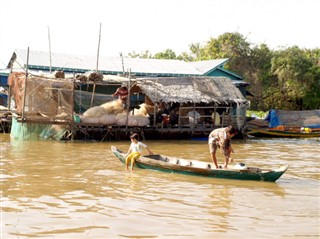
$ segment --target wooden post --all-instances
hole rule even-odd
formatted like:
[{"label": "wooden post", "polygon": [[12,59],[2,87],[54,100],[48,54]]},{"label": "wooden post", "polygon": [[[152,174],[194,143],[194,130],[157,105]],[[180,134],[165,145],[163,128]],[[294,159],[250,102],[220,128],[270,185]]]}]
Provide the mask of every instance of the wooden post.
[{"label": "wooden post", "polygon": [[122,65],[123,77],[125,74],[124,61],[122,53],[120,53],[121,61],[122,61]]},{"label": "wooden post", "polygon": [[213,121],[213,128],[215,128],[216,116],[216,109],[217,111],[216,103],[214,103],[214,116],[213,120],[211,116],[211,118]]},{"label": "wooden post", "polygon": [[193,129],[195,127],[196,123],[196,116],[195,107],[195,103],[193,103],[193,114],[194,118],[193,123]]},{"label": "wooden post", "polygon": [[126,125],[126,132],[127,134],[128,125],[129,115],[130,111],[129,113],[130,107],[130,96],[131,88],[130,90],[131,86],[131,78],[130,80],[131,74],[131,69],[129,69],[128,80],[129,78],[128,85],[128,89],[127,104],[127,110]]},{"label": "wooden post", "polygon": [[71,126],[72,124],[71,128],[72,132],[71,138],[72,142],[74,140],[74,136],[76,131],[75,130],[75,122],[74,107],[74,94],[75,96],[74,91],[75,77],[75,73],[73,73],[73,78],[72,93],[73,102],[72,105],[72,121],[70,122],[72,122]]},{"label": "wooden post", "polygon": [[50,74],[51,72],[52,64],[51,51],[51,47],[50,34],[50,30],[48,25],[48,34],[49,48],[49,58],[50,66],[49,70],[50,68]]},{"label": "wooden post", "polygon": [[94,82],[92,94],[90,107],[92,107],[95,93],[96,84]]},{"label": "wooden post", "polygon": [[[11,85],[9,85],[8,92],[7,102],[8,110],[11,111],[11,94],[12,88],[11,90]],[[14,64],[11,64],[10,73],[11,75],[12,71],[12,65]]]},{"label": "wooden post", "polygon": [[27,53],[27,57],[26,72],[24,86],[23,104],[22,109],[22,122],[24,122],[25,107],[26,97],[27,80],[28,75],[28,71],[29,57],[29,48],[28,46]]},{"label": "wooden post", "polygon": [[97,72],[98,70],[99,56],[100,47],[101,35],[101,24],[100,22],[99,35],[98,46],[97,55],[96,70]]},{"label": "wooden post", "polygon": [[156,81],[156,96],[155,100],[156,99],[154,103],[153,101],[154,105],[154,113],[153,126],[156,127],[157,114],[159,105],[158,102],[158,78]]},{"label": "wooden post", "polygon": [[[101,39],[101,24],[100,22],[99,35],[98,46],[97,55],[96,70],[96,72],[98,72],[99,58],[100,43]],[[96,83],[94,82],[92,94],[90,107],[92,107],[95,93]]]}]

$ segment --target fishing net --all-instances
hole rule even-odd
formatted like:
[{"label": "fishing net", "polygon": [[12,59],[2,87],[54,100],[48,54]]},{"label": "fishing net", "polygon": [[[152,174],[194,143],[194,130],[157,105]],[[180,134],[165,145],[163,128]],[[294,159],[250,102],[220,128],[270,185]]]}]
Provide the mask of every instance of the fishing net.
[{"label": "fishing net", "polygon": [[73,80],[50,78],[42,76],[35,76],[31,75],[26,78],[25,73],[11,73],[8,81],[10,86],[12,99],[14,103],[14,110],[15,116],[12,121],[11,134],[12,138],[19,140],[24,140],[53,139],[57,140],[61,139],[68,129],[68,125],[73,121]]}]

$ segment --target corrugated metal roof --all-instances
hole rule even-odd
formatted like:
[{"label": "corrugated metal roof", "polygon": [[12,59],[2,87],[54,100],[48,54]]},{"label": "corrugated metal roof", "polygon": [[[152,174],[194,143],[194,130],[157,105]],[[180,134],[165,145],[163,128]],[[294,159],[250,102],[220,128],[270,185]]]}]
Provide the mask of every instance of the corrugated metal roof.
[{"label": "corrugated metal roof", "polygon": [[149,98],[154,102],[177,102],[184,103],[188,102],[199,103],[212,103],[210,102],[226,103],[235,102],[244,103],[248,102],[237,87],[232,82],[229,78],[223,77],[161,77],[159,78],[138,78],[136,83]]},{"label": "corrugated metal roof", "polygon": [[207,74],[206,73],[211,71],[216,68],[224,65],[228,60],[226,57],[225,59],[221,59],[209,60],[201,61],[189,62],[189,64],[190,64],[198,70],[203,75]]},{"label": "corrugated metal roof", "polygon": [[[98,67],[99,71],[112,72],[123,72],[123,67],[125,71],[131,70],[132,73],[145,73],[157,75],[158,74],[163,74],[175,76],[178,75],[184,76],[197,75],[202,75],[207,72],[224,64],[228,59],[221,59],[197,62],[188,62],[177,60],[155,59],[127,58],[129,57],[123,57],[123,66],[121,57],[107,57],[99,56],[99,65]],[[58,70],[73,69],[82,69],[88,71],[96,69],[96,63],[97,61],[95,56],[73,55],[57,53],[51,53],[51,67]],[[49,68],[50,64],[49,52],[37,51],[29,51],[29,68],[38,68],[44,70]],[[15,52],[17,56],[17,62],[20,66],[24,66],[27,61],[27,50],[18,49]]]}]

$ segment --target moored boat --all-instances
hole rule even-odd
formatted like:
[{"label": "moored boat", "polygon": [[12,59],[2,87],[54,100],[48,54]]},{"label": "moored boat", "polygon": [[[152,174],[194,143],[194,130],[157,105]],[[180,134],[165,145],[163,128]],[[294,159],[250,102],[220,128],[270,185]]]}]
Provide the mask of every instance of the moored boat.
[{"label": "moored boat", "polygon": [[295,130],[297,131],[291,130],[292,131],[286,130],[288,131],[282,130],[278,130],[266,128],[252,128],[246,133],[249,135],[257,137],[267,137],[294,138],[305,138],[320,137],[320,131],[304,131],[306,130],[300,131]]},{"label": "moored boat", "polygon": [[[237,164],[234,168],[226,169],[216,169],[213,163],[211,163],[195,160],[190,160],[174,157],[157,154],[153,155],[146,155],[142,156],[136,160],[135,166],[139,168],[145,169],[149,169],[173,173],[178,173],[199,176],[214,178],[219,178],[241,180],[248,180],[261,181],[274,182],[280,178],[288,168],[288,165],[284,165],[277,169],[263,169],[255,167],[248,167],[243,164]],[[112,145],[111,149],[112,153],[123,163],[125,163],[126,154],[124,153],[116,147]]]},{"label": "moored boat", "polygon": [[266,118],[264,119],[252,119],[247,122],[247,133],[249,136],[262,137],[295,138],[303,138],[320,137],[320,110],[289,111],[283,110],[270,110]]}]

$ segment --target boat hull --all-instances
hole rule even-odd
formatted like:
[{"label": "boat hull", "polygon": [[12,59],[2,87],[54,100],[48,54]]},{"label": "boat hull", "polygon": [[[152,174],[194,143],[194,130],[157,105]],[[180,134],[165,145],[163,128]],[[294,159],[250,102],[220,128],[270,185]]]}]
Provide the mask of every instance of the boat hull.
[{"label": "boat hull", "polygon": [[248,135],[258,137],[269,137],[288,138],[305,138],[320,137],[320,132],[309,132],[311,133],[301,132],[283,131],[278,130],[262,129],[250,129],[247,133]]},{"label": "boat hull", "polygon": [[[153,155],[151,156],[142,156],[136,160],[135,166],[139,168],[146,169],[156,170],[164,172],[175,173],[198,176],[213,178],[218,178],[240,180],[248,180],[259,181],[274,182],[281,177],[288,167],[287,165],[283,166],[277,170],[263,170],[258,168],[252,167],[247,167],[243,169],[217,169],[213,168],[213,164],[199,161],[195,160],[189,160],[161,155]],[[125,163],[125,155],[118,149],[112,145],[111,150],[116,157],[123,163]]]}]

